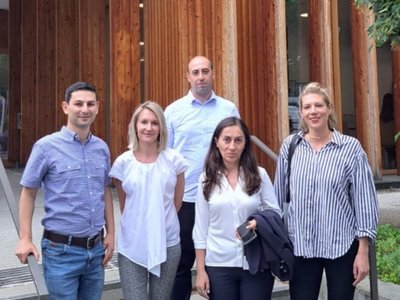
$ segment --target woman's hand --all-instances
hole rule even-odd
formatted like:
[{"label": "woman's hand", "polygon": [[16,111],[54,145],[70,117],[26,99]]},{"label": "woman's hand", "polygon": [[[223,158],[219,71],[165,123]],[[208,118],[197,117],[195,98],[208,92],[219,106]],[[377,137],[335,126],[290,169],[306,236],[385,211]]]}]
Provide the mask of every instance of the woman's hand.
[{"label": "woman's hand", "polygon": [[355,258],[353,265],[353,274],[355,281],[353,282],[353,286],[355,286],[365,278],[368,274],[370,269],[369,263],[368,250],[369,252],[368,243],[368,238],[361,238],[359,241],[359,245],[358,252]]},{"label": "woman's hand", "polygon": [[198,294],[207,299],[209,299],[210,288],[209,279],[207,274],[205,270],[197,270],[196,279],[196,289],[198,293]]},{"label": "woman's hand", "polygon": [[248,221],[248,226],[247,224],[246,228],[251,230],[255,230],[257,226],[257,223],[255,219],[251,219],[253,220]]}]

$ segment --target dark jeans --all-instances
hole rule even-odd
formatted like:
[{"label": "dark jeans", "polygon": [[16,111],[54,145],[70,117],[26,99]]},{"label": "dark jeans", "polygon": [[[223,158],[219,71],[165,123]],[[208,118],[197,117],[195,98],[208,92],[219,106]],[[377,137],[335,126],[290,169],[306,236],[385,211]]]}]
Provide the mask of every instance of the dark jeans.
[{"label": "dark jeans", "polygon": [[191,270],[193,266],[195,259],[195,254],[194,245],[192,237],[192,233],[194,225],[195,211],[195,203],[183,202],[181,208],[178,213],[180,225],[181,252],[181,256],[177,271],[173,288],[171,296],[171,300],[189,300],[191,295],[192,287],[192,283]]},{"label": "dark jeans", "polygon": [[232,267],[205,267],[210,281],[210,300],[245,300],[249,299],[254,300],[270,300],[274,283],[274,278],[269,271],[260,272],[254,275],[251,275],[248,270],[243,270],[242,268]]},{"label": "dark jeans", "polygon": [[311,258],[295,257],[295,268],[293,277],[290,283],[290,295],[292,300],[317,300],[319,294],[323,271],[325,269],[327,283],[328,299],[333,300],[339,299],[342,300],[353,300],[355,288],[352,284],[354,280],[353,273],[353,265],[358,249],[358,241],[354,241],[348,252],[339,258],[333,259]]}]

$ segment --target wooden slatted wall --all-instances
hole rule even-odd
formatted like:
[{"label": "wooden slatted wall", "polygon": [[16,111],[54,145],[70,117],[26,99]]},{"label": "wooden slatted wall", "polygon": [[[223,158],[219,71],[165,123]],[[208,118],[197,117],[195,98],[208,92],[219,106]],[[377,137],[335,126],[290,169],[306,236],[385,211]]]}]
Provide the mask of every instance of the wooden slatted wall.
[{"label": "wooden slatted wall", "polygon": [[57,129],[66,124],[67,118],[62,109],[62,102],[64,99],[65,89],[79,77],[79,16],[78,14],[79,0],[70,0],[68,1],[57,1],[56,4],[56,61],[56,93],[55,97],[56,107],[56,125]]},{"label": "wooden slatted wall", "polygon": [[37,103],[37,136],[40,137],[56,130],[57,129],[56,122],[57,102],[55,98],[56,94],[56,69],[55,65],[56,61],[55,57],[56,47],[56,19],[54,15],[56,8],[56,3],[52,0],[37,0],[37,17],[40,22],[37,22],[37,63],[37,95],[36,99],[32,99]]},{"label": "wooden slatted wall", "polygon": [[186,94],[190,88],[186,79],[187,65],[191,58],[197,55],[207,56],[213,63],[215,72],[214,89],[216,93],[224,97],[229,98],[235,95],[233,85],[234,79],[226,81],[224,75],[237,71],[232,68],[232,55],[228,48],[233,49],[237,46],[231,43],[237,39],[227,36],[226,29],[236,29],[231,27],[232,19],[228,16],[231,12],[232,2],[226,1],[212,1],[190,0],[174,1],[150,0],[145,2],[145,13],[144,22],[145,34],[144,38],[145,46],[145,99],[151,99],[160,103],[163,107]]},{"label": "wooden slatted wall", "polygon": [[20,158],[20,130],[18,127],[18,115],[21,110],[21,30],[21,0],[17,0],[9,2],[9,52],[9,90],[8,101],[9,99],[8,108],[8,160],[11,162],[18,162]]},{"label": "wooden slatted wall", "polygon": [[[10,65],[9,154],[8,161],[13,162],[19,161],[23,166],[28,158],[33,144],[37,139],[58,129],[65,124],[66,119],[61,109],[61,104],[65,90],[71,83],[80,80],[89,81],[97,87],[98,97],[101,103],[99,113],[93,127],[93,132],[103,139],[107,139],[107,109],[108,103],[106,75],[107,64],[106,47],[107,30],[106,25],[106,6],[109,1],[85,0],[58,1],[46,0],[17,0],[10,3],[10,13],[9,31],[12,37],[10,41]],[[21,112],[21,130],[17,128],[17,116]]]},{"label": "wooden slatted wall", "polygon": [[92,126],[92,132],[105,140],[107,139],[106,128],[107,99],[106,90],[106,41],[106,0],[80,0],[79,9],[79,76],[80,80],[90,82],[96,86],[97,93],[97,97],[100,103],[100,109],[95,121]]},{"label": "wooden slatted wall", "polygon": [[120,0],[118,1],[110,1],[110,86],[111,90],[110,113],[110,150],[113,158],[127,150],[127,129],[135,107],[140,103],[140,74],[140,44],[139,1],[127,0]]},{"label": "wooden slatted wall", "polygon": [[[21,35],[21,101],[21,128],[20,151],[20,160],[23,165],[25,163],[29,155],[33,144],[38,138],[37,127],[37,121],[40,116],[38,108],[40,106],[37,100],[37,92],[38,88],[37,83],[37,20],[37,1],[22,0]],[[11,64],[9,68],[13,68]]]}]

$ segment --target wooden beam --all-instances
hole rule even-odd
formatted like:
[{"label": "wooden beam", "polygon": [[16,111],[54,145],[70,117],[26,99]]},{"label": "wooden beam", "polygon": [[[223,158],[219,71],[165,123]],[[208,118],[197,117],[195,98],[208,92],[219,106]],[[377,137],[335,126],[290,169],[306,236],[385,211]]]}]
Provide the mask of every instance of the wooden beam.
[{"label": "wooden beam", "polygon": [[315,81],[320,83],[327,88],[335,104],[335,100],[333,78],[333,55],[332,50],[333,46],[332,39],[331,0],[327,0],[323,1],[319,0],[309,0],[309,45],[310,63],[309,67],[310,73],[310,81]]},{"label": "wooden beam", "polygon": [[370,24],[374,21],[374,17],[370,11],[365,7],[357,9],[353,1],[351,1],[351,33],[353,68],[353,75],[356,121],[356,134],[362,145],[369,159],[369,161],[374,177],[378,179],[381,178],[381,147],[376,145],[381,145],[379,127],[379,114],[374,112],[379,112],[377,69],[376,47],[373,40],[369,39],[367,30]]}]

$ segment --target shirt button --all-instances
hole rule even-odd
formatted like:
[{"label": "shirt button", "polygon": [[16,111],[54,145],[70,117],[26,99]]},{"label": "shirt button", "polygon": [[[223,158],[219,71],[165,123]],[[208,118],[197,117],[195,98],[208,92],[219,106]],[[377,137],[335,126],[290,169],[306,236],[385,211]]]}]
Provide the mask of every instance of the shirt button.
[{"label": "shirt button", "polygon": [[90,174],[89,176],[86,177],[89,178],[90,178]]},{"label": "shirt button", "polygon": [[94,212],[94,209],[92,209],[92,212]]}]

